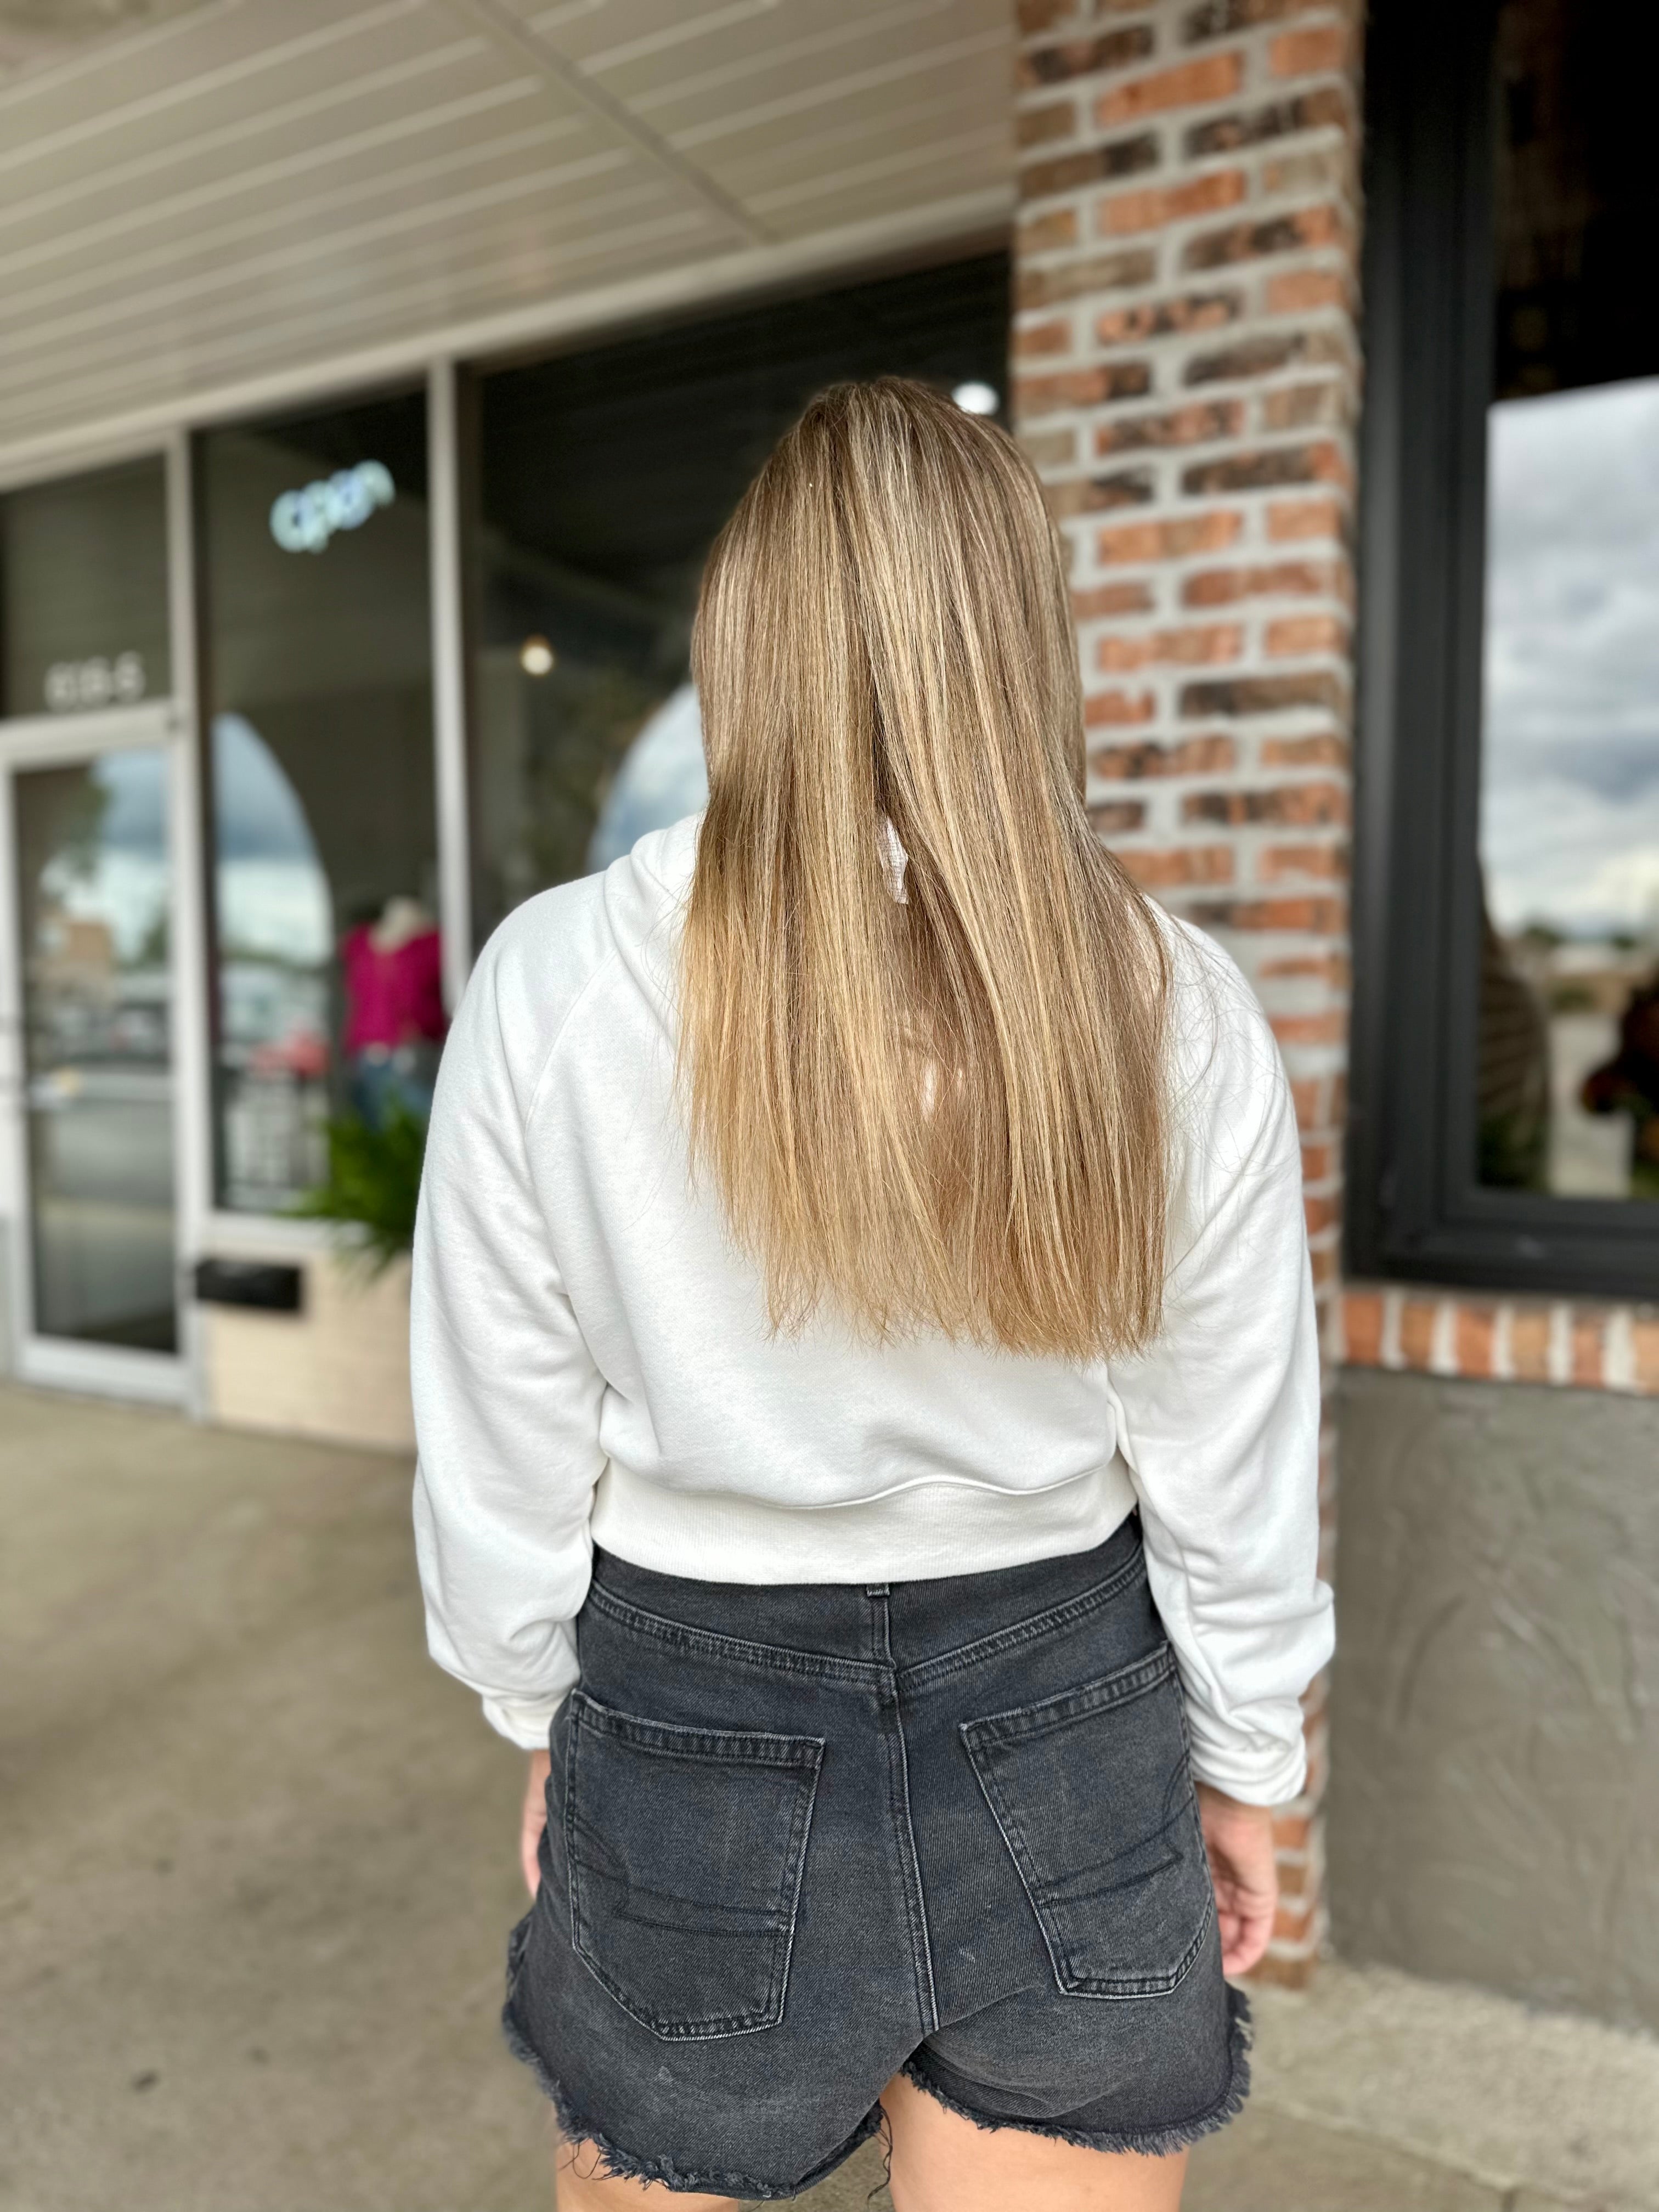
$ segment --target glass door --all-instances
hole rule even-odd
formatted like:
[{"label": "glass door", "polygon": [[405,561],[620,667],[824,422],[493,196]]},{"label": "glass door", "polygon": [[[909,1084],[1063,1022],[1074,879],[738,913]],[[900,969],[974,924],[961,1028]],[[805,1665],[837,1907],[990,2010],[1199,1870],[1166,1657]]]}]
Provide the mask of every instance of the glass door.
[{"label": "glass door", "polygon": [[173,880],[169,829],[173,744],[163,713],[143,709],[35,732],[0,733],[7,789],[11,1006],[15,1009],[15,1158],[21,1203],[15,1275],[21,1371],[32,1378],[177,1395],[179,1369],[173,1114]]}]

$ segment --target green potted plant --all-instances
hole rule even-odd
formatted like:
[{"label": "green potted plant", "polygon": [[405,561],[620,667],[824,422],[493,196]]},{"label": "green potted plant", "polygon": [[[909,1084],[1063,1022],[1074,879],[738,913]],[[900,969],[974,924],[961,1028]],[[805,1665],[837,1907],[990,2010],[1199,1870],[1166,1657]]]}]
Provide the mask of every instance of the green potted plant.
[{"label": "green potted plant", "polygon": [[291,1211],[300,1217],[331,1222],[351,1232],[341,1239],[344,1251],[374,1279],[411,1250],[427,1127],[426,1120],[394,1097],[385,1102],[373,1121],[354,1112],[331,1118],[327,1125],[327,1171],[325,1180],[297,1200]]}]

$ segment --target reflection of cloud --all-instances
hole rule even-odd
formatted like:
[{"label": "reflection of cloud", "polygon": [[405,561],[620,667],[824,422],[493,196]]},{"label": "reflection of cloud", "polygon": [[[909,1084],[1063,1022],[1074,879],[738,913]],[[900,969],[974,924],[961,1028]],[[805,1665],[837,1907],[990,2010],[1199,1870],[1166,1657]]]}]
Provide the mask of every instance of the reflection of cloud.
[{"label": "reflection of cloud", "polygon": [[596,872],[629,850],[641,836],[699,810],[708,800],[708,786],[696,689],[689,682],[681,685],[644,725],[624,758],[599,814],[588,848],[587,866]]},{"label": "reflection of cloud", "polygon": [[42,888],[64,911],[77,919],[103,921],[113,937],[118,960],[131,963],[167,917],[171,878],[165,852],[125,847],[101,847],[88,874],[50,864],[41,875]]},{"label": "reflection of cloud", "polygon": [[1583,932],[1650,923],[1659,876],[1659,378],[1496,405],[1490,413],[1488,562],[1481,845],[1494,916],[1501,927],[1541,917]]},{"label": "reflection of cloud", "polygon": [[170,892],[167,830],[167,770],[161,750],[149,745],[110,750],[93,761],[84,773],[100,795],[93,851],[84,857],[58,853],[42,871],[41,887],[49,897],[76,920],[100,921],[109,928],[119,961],[131,963],[167,921]]},{"label": "reflection of cloud", "polygon": [[93,763],[88,773],[105,798],[98,819],[97,835],[99,845],[157,857],[165,854],[167,842],[166,820],[167,781],[161,757],[156,750],[147,746],[106,751]]},{"label": "reflection of cloud", "polygon": [[1589,787],[1552,777],[1522,781],[1505,780],[1494,792],[1491,777],[1483,812],[1483,843],[1486,854],[1501,855],[1501,868],[1487,864],[1488,902],[1498,929],[1511,932],[1532,920],[1547,920],[1574,932],[1601,933],[1611,928],[1640,929],[1659,924],[1659,787],[1652,787],[1630,805],[1618,806]]},{"label": "reflection of cloud", "polygon": [[219,859],[246,858],[300,860],[317,865],[316,846],[301,800],[277,757],[249,721],[239,713],[216,715],[212,727],[215,831]]},{"label": "reflection of cloud", "polygon": [[334,934],[331,892],[301,803],[277,757],[246,718],[234,713],[216,716],[212,726],[217,923],[223,945],[242,953],[262,951],[293,963],[319,963],[329,958]]},{"label": "reflection of cloud", "polygon": [[[1638,799],[1659,786],[1659,732],[1627,736],[1607,735],[1586,742],[1582,733],[1534,738],[1516,732],[1504,744],[1503,780],[1512,785],[1522,777],[1550,777],[1585,788],[1615,805]],[[1489,736],[1488,759],[1497,750]]]},{"label": "reflection of cloud", "polygon": [[326,884],[319,868],[299,861],[234,859],[221,863],[216,873],[219,928],[222,943],[231,954],[269,953],[287,963],[319,965],[330,958],[333,935],[331,910]]}]

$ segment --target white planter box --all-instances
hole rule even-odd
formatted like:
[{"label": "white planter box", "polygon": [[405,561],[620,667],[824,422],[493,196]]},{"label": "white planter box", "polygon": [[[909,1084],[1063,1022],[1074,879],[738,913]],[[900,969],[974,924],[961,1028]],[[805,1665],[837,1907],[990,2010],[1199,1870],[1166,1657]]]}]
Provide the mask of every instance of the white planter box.
[{"label": "white planter box", "polygon": [[409,1267],[401,1261],[374,1280],[332,1255],[319,1252],[305,1257],[302,1310],[296,1316],[208,1304],[197,1309],[204,1417],[213,1423],[385,1448],[410,1449],[414,1442],[409,1381]]}]

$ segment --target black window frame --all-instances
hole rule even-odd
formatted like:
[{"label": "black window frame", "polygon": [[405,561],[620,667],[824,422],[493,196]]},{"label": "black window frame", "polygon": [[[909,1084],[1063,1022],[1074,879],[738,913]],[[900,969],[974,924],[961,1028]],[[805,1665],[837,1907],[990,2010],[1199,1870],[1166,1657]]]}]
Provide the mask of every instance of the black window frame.
[{"label": "black window frame", "polygon": [[1366,63],[1365,405],[1362,433],[1353,950],[1346,1261],[1349,1274],[1503,1290],[1643,1298],[1659,1297],[1659,1201],[1579,1199],[1481,1187],[1476,1181],[1475,1063],[1479,1030],[1479,827],[1485,567],[1486,414],[1493,383],[1495,0],[1387,0],[1372,11]]}]

